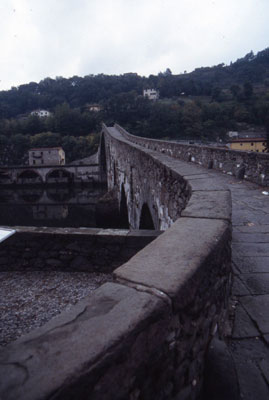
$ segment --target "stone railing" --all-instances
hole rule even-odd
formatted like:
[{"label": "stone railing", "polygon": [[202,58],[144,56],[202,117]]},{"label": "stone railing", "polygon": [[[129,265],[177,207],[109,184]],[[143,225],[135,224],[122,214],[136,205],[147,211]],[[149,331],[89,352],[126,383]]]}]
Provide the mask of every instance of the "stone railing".
[{"label": "stone railing", "polygon": [[119,266],[128,260],[149,243],[158,236],[161,232],[157,231],[147,231],[141,230],[137,231],[123,230],[109,230],[97,228],[55,228],[15,227],[17,233],[2,243],[0,247],[0,271],[48,271],[53,270],[75,272],[112,272]]},{"label": "stone railing", "polygon": [[[191,197],[180,217],[161,235],[114,272],[114,282],[109,282],[98,288],[92,296],[81,301],[69,311],[58,316],[39,329],[23,337],[7,347],[0,355],[1,383],[1,395],[4,400],[20,399],[25,400],[50,399],[132,400],[141,399],[170,400],[196,399],[201,393],[203,382],[203,364],[208,344],[214,335],[222,336],[226,317],[231,275],[230,254],[231,228],[230,224],[231,212],[230,192],[223,190],[204,190],[194,190]],[[171,168],[174,178],[181,175],[176,160],[172,164],[165,155],[136,147],[144,156],[155,157],[151,168]],[[195,165],[184,164],[184,175],[188,176],[188,168],[194,173]],[[113,136],[113,146],[118,139],[127,149],[127,139]],[[161,193],[168,203],[170,198],[168,193]],[[130,153],[136,145],[129,144]]]},{"label": "stone railing", "polygon": [[170,142],[139,137],[132,135],[117,124],[115,126],[127,140],[153,150],[166,154],[184,161],[193,162],[208,168],[212,168],[234,176],[240,179],[244,179],[258,184],[264,186],[269,186],[269,154],[263,153],[249,152],[232,150],[210,146],[205,146],[185,144],[174,142]]}]

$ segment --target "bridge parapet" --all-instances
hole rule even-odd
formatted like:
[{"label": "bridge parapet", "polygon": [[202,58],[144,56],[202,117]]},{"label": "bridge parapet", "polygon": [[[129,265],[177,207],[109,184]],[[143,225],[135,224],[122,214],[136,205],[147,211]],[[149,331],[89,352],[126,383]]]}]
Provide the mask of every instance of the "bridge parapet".
[{"label": "bridge parapet", "polygon": [[264,186],[269,186],[269,154],[261,153],[240,151],[232,150],[210,146],[183,144],[176,142],[170,142],[158,140],[139,137],[132,135],[117,124],[115,126],[127,140],[151,150],[157,151],[175,158],[185,161],[196,163],[210,169],[212,168],[234,176],[240,179],[244,179],[258,184]]},{"label": "bridge parapet", "polygon": [[[122,400],[150,399],[163,400],[197,399],[202,391],[204,358],[211,338],[216,334],[223,336],[228,306],[228,300],[231,277],[230,249],[231,231],[231,204],[230,193],[212,183],[212,179],[202,172],[200,167],[171,158],[167,155],[170,144],[164,153],[140,147],[121,135],[117,130],[105,128],[103,146],[109,187],[124,190],[129,207],[129,220],[135,225],[139,220],[137,210],[141,211],[141,202],[136,202],[135,192],[148,200],[150,211],[159,206],[152,221],[169,228],[155,240],[114,272],[114,282],[108,283],[97,289],[94,295],[81,301],[69,311],[60,315],[36,331],[29,334],[7,347],[0,356],[0,365],[6,377],[0,393],[7,400],[35,400],[45,398],[61,399]],[[184,205],[172,193],[173,187],[183,195]],[[203,186],[194,183],[196,175],[202,176]],[[160,189],[153,189],[161,182]],[[172,185],[173,180],[180,182]],[[169,180],[167,185],[164,176]],[[128,167],[129,162],[133,168]]]}]

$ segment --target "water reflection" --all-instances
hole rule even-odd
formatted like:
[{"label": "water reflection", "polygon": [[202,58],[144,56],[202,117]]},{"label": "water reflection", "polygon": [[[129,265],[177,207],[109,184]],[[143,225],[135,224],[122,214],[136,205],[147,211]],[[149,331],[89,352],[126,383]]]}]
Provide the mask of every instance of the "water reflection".
[{"label": "water reflection", "polygon": [[56,206],[48,205],[34,205],[33,207],[32,205],[33,215],[33,219],[38,220],[58,220],[67,218],[68,214],[68,205],[54,205]]},{"label": "water reflection", "polygon": [[99,199],[106,193],[106,187],[103,185],[95,185],[84,187],[68,187],[32,188],[1,189],[0,198],[0,225],[16,226],[37,226],[84,227],[97,227],[96,209]]}]

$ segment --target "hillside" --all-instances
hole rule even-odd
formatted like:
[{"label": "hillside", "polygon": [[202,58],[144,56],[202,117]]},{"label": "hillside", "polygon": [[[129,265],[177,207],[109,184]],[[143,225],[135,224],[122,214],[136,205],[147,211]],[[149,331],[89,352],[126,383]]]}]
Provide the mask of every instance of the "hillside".
[{"label": "hillside", "polygon": [[[118,76],[114,75],[110,76],[101,74],[82,77],[75,76],[68,79],[61,77],[55,79],[47,78],[38,83],[32,82],[0,93],[0,163],[20,162],[26,149],[34,145],[62,145],[69,154],[69,160],[83,157],[95,150],[98,139],[96,134],[100,129],[101,120],[109,124],[117,121],[135,134],[159,138],[213,140],[224,139],[227,131],[244,129],[269,130],[269,47],[255,55],[251,52],[227,66],[221,64],[216,66],[196,69],[192,72],[178,75],[173,75],[169,68],[164,72],[147,77],[142,77],[135,73],[128,73]],[[154,88],[160,91],[160,101],[152,102],[142,97],[144,88]],[[53,112],[52,116],[43,119],[35,116],[28,116],[31,111],[40,108]],[[89,111],[87,105],[97,103],[102,107],[100,112]]]}]

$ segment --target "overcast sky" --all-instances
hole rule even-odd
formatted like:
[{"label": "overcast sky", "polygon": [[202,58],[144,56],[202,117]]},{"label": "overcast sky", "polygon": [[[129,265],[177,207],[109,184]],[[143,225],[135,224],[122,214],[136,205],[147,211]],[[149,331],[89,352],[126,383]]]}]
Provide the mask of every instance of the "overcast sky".
[{"label": "overcast sky", "polygon": [[185,70],[189,72],[198,67],[216,65],[223,62],[227,64],[243,56],[251,50],[255,53],[269,46],[269,0],[0,0],[0,90],[32,81],[38,82],[47,77],[55,78],[57,76],[70,77],[74,75],[82,76],[101,73],[110,74],[121,74],[127,72],[135,72],[145,76],[163,71],[169,67],[175,75]]}]

